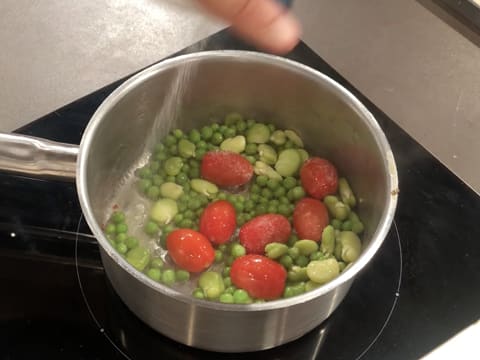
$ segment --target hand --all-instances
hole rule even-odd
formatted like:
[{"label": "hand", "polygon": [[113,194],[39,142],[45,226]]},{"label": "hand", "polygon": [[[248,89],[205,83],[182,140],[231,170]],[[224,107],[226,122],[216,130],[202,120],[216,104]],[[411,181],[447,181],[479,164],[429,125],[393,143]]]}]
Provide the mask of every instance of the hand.
[{"label": "hand", "polygon": [[247,41],[267,51],[278,53],[285,53],[289,51],[298,43],[301,30],[298,22],[291,13],[289,13],[285,7],[273,0],[197,0],[207,11],[229,23],[237,34]]}]

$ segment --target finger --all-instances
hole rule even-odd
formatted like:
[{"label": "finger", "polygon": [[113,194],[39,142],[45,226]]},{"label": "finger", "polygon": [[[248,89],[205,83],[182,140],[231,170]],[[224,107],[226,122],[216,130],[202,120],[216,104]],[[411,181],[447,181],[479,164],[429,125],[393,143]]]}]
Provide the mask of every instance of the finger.
[{"label": "finger", "polygon": [[289,51],[298,43],[301,31],[298,21],[283,6],[272,0],[198,0],[209,12],[218,17],[231,24],[234,31],[248,41],[263,49],[277,53],[284,53]]}]

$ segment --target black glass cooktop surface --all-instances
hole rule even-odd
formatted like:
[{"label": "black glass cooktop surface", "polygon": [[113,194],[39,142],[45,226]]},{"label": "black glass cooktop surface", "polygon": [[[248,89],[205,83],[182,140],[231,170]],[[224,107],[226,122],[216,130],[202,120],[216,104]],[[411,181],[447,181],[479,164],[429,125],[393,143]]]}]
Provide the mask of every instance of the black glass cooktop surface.
[{"label": "black glass cooktop surface", "polygon": [[[235,359],[242,358],[265,359],[418,359],[480,318],[480,230],[475,226],[480,212],[480,198],[303,43],[287,56],[317,69],[349,88],[375,115],[390,141],[397,162],[401,189],[395,222],[377,255],[355,281],[345,300],[328,320],[300,339],[274,349],[248,354],[218,354],[190,348],[163,337],[145,325],[128,310],[112,289],[103,271],[97,245],[83,219],[73,183],[40,180],[4,173],[0,173],[0,328],[0,359],[7,359],[150,359],[154,357],[170,359]],[[120,80],[21,128],[17,132],[70,143],[79,143],[82,133],[92,114],[106,96],[120,84]],[[209,38],[207,48],[212,49],[246,49],[244,45],[224,31]],[[194,45],[181,53],[193,51]]]}]

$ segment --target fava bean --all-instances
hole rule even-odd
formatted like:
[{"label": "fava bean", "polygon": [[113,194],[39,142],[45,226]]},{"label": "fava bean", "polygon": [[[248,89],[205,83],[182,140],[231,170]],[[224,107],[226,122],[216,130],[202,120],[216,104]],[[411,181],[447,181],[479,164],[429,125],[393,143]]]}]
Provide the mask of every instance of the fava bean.
[{"label": "fava bean", "polygon": [[204,195],[208,197],[211,197],[219,191],[218,187],[214,184],[208,181],[201,179],[192,179],[190,182],[191,188],[197,192]]},{"label": "fava bean", "polygon": [[270,137],[270,141],[273,143],[278,146],[285,144],[287,138],[283,130],[275,130]]},{"label": "fava bean", "polygon": [[302,239],[304,240],[299,240],[295,242],[294,247],[298,248],[301,255],[303,255],[307,256],[318,250],[318,245],[315,241],[306,239]]},{"label": "fava bean", "polygon": [[286,149],[279,154],[277,162],[275,164],[275,171],[282,176],[291,176],[295,174],[299,169],[301,165],[301,159],[299,154],[297,150],[293,149]]},{"label": "fava bean", "polygon": [[301,160],[302,165],[305,161],[309,159],[309,154],[303,149],[297,149],[297,150],[299,154],[301,159]]},{"label": "fava bean", "polygon": [[270,130],[267,125],[262,124],[260,123],[256,123],[251,127],[247,130],[246,137],[247,142],[249,143],[253,143],[260,144],[265,143],[269,140],[270,136]]},{"label": "fava bean", "polygon": [[303,148],[304,146],[302,139],[301,139],[297,133],[292,130],[285,130],[284,132],[286,136],[292,143],[298,147]]},{"label": "fava bean", "polygon": [[177,200],[183,193],[183,187],[173,182],[164,182],[160,187],[160,195],[165,198],[169,198],[173,200]]},{"label": "fava bean", "polygon": [[178,212],[178,207],[176,201],[168,198],[164,198],[157,201],[152,207],[150,213],[150,217],[158,223],[161,224],[168,224]]},{"label": "fava bean", "polygon": [[288,250],[288,246],[282,243],[281,243],[274,242],[270,243],[265,246],[265,250],[266,256],[272,259],[276,259],[281,257],[286,254]]},{"label": "fava bean", "polygon": [[339,236],[339,240],[341,244],[341,259],[346,262],[349,263],[353,262],[359,258],[361,251],[361,243],[359,238],[354,232],[350,231],[342,231]]},{"label": "fava bean", "polygon": [[185,139],[181,139],[178,144],[178,152],[181,157],[186,158],[194,157],[196,148],[195,144]]},{"label": "fava bean", "polygon": [[332,225],[328,225],[323,229],[322,234],[320,248],[323,253],[327,254],[331,254],[334,252],[335,248],[335,230],[333,226]]},{"label": "fava bean", "polygon": [[180,172],[183,165],[183,161],[182,158],[178,157],[172,157],[168,159],[167,159],[164,164],[164,169],[167,175],[174,176],[175,176]]},{"label": "fava bean", "polygon": [[141,247],[137,247],[127,252],[129,253],[126,254],[126,259],[128,263],[132,265],[135,268],[140,271],[143,271],[148,264],[150,260],[150,253],[148,249]]},{"label": "fava bean", "polygon": [[274,148],[266,144],[261,144],[257,147],[259,155],[259,160],[269,165],[273,165],[276,163],[277,159],[277,154]]},{"label": "fava bean", "polygon": [[203,291],[204,294],[207,299],[214,299],[218,298],[225,289],[222,276],[218,273],[213,271],[206,271],[200,275],[198,282],[199,286]]},{"label": "fava bean", "polygon": [[338,264],[339,264],[339,268],[340,272],[343,272],[345,269],[347,265],[345,262],[341,261],[339,261]]},{"label": "fava bean", "polygon": [[352,208],[356,206],[356,199],[350,186],[348,182],[345,178],[339,178],[338,181],[338,190],[343,203],[347,205]]},{"label": "fava bean", "polygon": [[324,203],[332,216],[339,220],[343,221],[347,219],[349,215],[350,211],[350,209],[347,205],[340,201],[337,197],[332,195],[329,195],[324,198]]},{"label": "fava bean", "polygon": [[307,275],[310,280],[315,282],[319,284],[324,284],[332,280],[339,275],[339,265],[336,259],[330,258],[329,259],[312,261],[307,265],[306,269]]},{"label": "fava bean", "polygon": [[239,135],[232,138],[228,138],[223,141],[220,145],[220,149],[224,151],[228,151],[238,153],[240,153],[244,151],[246,147],[246,140],[244,136]]},{"label": "fava bean", "polygon": [[271,167],[265,163],[260,161],[256,161],[254,167],[254,171],[256,175],[263,175],[269,178],[270,179],[282,180],[282,176],[276,171]]}]

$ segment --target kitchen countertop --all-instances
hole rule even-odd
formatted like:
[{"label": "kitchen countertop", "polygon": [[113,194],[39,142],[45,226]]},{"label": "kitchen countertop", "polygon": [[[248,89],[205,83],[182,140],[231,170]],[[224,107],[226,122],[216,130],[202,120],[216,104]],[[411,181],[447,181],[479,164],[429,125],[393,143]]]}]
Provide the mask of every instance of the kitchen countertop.
[{"label": "kitchen countertop", "polygon": [[[304,26],[304,41],[405,130],[476,191],[480,192],[480,170],[475,166],[480,147],[480,104],[478,100],[480,93],[480,35],[471,30],[437,5],[434,1],[422,0],[383,1],[379,0],[315,0],[295,0],[294,7]],[[69,3],[59,0],[36,2],[28,0],[2,0],[0,4],[0,95],[2,102],[0,109],[0,131],[10,131],[123,76],[127,75],[215,32],[225,26],[193,10],[189,0],[83,0]],[[466,332],[472,339],[480,333],[478,323]],[[447,345],[450,350],[458,339]]]}]

